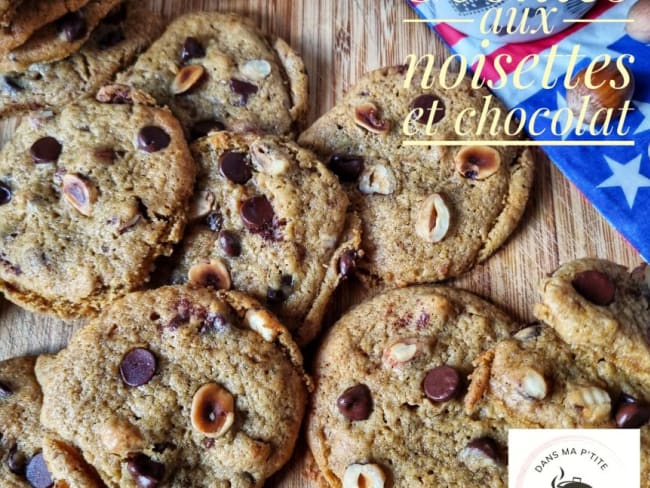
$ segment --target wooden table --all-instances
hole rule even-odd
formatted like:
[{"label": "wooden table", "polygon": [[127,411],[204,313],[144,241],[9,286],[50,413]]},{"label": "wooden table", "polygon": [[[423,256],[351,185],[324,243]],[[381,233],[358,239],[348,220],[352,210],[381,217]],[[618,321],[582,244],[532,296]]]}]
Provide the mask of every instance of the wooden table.
[{"label": "wooden table", "polygon": [[[402,23],[403,19],[415,17],[414,13],[401,0],[153,0],[146,3],[169,17],[185,12],[202,9],[238,12],[252,17],[266,30],[285,38],[303,55],[311,80],[311,100],[310,121],[329,109],[348,87],[366,71],[382,66],[402,63],[408,53],[433,53],[441,63],[448,51],[424,25]],[[503,248],[485,264],[478,267],[453,283],[490,299],[501,306],[522,322],[531,320],[532,305],[537,298],[537,284],[541,277],[565,261],[584,256],[596,256],[610,259],[631,267],[641,263],[640,256],[604,220],[569,182],[547,160],[539,162],[533,195],[521,226]],[[29,313],[0,299],[0,360],[17,355],[57,350],[65,345],[71,333],[83,324],[82,320],[69,323]],[[293,462],[267,485],[289,488],[317,486],[312,480],[305,444],[301,440]],[[341,291],[332,307],[330,321],[361,294],[348,288]],[[0,128],[3,140],[9,137],[16,121],[6,121]]]}]

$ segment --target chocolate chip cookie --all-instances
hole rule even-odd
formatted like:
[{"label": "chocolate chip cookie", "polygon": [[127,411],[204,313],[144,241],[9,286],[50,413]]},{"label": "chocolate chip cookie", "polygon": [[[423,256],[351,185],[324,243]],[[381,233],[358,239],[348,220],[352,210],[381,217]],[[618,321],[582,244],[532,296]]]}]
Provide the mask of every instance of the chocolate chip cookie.
[{"label": "chocolate chip cookie", "polygon": [[13,49],[7,54],[0,58],[0,72],[23,71],[33,64],[41,62],[51,62],[59,60],[78,50],[87,40],[97,25],[114,8],[123,0],[91,0],[87,5],[75,12],[70,12],[54,22],[44,26],[33,34],[25,43]]},{"label": "chocolate chip cookie", "polygon": [[512,338],[502,341],[478,358],[476,370],[472,373],[470,386],[465,401],[468,414],[480,418],[504,419],[512,428],[641,428],[642,477],[644,486],[650,486],[650,410],[650,388],[647,383],[643,386],[633,387],[626,383],[620,383],[608,373],[612,366],[606,358],[605,348],[601,349],[600,361],[592,361],[588,358],[575,355],[569,345],[563,341],[550,326],[535,324],[518,331]]},{"label": "chocolate chip cookie", "polygon": [[241,293],[179,287],[165,287],[155,290],[130,294],[107,308],[102,314],[74,336],[68,347],[53,358],[40,359],[35,370],[44,392],[42,423],[57,433],[70,448],[78,448],[87,462],[95,467],[107,486],[127,488],[147,486],[200,487],[261,487],[265,480],[289,459],[299,430],[306,400],[308,380],[302,370],[300,352],[285,328],[254,300]]},{"label": "chocolate chip cookie", "polygon": [[12,488],[47,487],[53,483],[42,455],[42,441],[43,431],[39,423],[42,395],[34,374],[35,357],[20,357],[0,362],[0,485],[4,488]]},{"label": "chocolate chip cookie", "polygon": [[33,33],[43,26],[55,21],[70,12],[74,12],[90,2],[88,0],[24,0],[16,9],[11,21],[0,29],[0,55],[8,54],[12,49],[25,43]]},{"label": "chocolate chip cookie", "polygon": [[170,107],[189,135],[196,132],[205,134],[207,128],[224,128],[236,131],[257,131],[282,135],[295,132],[307,109],[307,78],[302,60],[282,39],[266,36],[248,20],[235,15],[212,12],[199,12],[182,16],[173,21],[162,36],[138,60],[135,65],[118,77],[118,81],[144,90],[152,94],[160,104]]},{"label": "chocolate chip cookie", "polygon": [[93,32],[89,39],[78,51],[64,59],[53,63],[35,63],[22,72],[7,72],[0,74],[0,116],[11,115],[29,110],[37,110],[61,107],[86,94],[93,94],[117,72],[132,62],[136,55],[149,46],[152,41],[161,33],[163,26],[162,18],[149,10],[138,1],[128,0],[116,13],[105,18]]},{"label": "chocolate chip cookie", "polygon": [[321,471],[331,487],[357,488],[459,486],[479,486],[502,487],[508,485],[505,458],[506,429],[503,422],[471,418],[464,413],[462,397],[465,391],[465,379],[472,369],[472,360],[482,352],[510,334],[515,324],[503,312],[468,292],[444,287],[420,286],[391,291],[364,302],[342,317],[328,333],[316,359],[316,387],[308,422],[308,442]]},{"label": "chocolate chip cookie", "polygon": [[580,259],[563,265],[540,284],[542,300],[534,309],[535,316],[553,327],[562,339],[570,345],[577,355],[593,363],[605,361],[611,367],[602,373],[610,383],[616,383],[633,390],[647,388],[650,383],[650,297],[647,291],[650,282],[647,270],[630,274],[626,268],[605,260],[595,259]]},{"label": "chocolate chip cookie", "polygon": [[48,119],[25,121],[0,153],[0,289],[7,298],[28,309],[68,317],[95,313],[107,303],[144,284],[147,280],[157,257],[171,253],[172,245],[180,240],[186,217],[186,207],[192,192],[196,169],[178,123],[168,110],[155,107],[142,102],[154,103],[148,95],[128,90],[124,87],[110,87],[102,92],[105,104],[92,99],[85,99],[65,107],[60,113]]},{"label": "chocolate chip cookie", "polygon": [[358,222],[352,216],[346,221],[348,200],[336,177],[310,152],[280,136],[263,136],[245,133],[216,132],[195,142],[190,149],[199,168],[194,200],[190,208],[191,225],[177,254],[177,264],[172,276],[173,282],[220,288],[235,288],[251,294],[272,309],[295,335],[299,343],[307,343],[318,331],[326,305],[337,284],[355,265],[360,239]]},{"label": "chocolate chip cookie", "polygon": [[[444,89],[437,83],[439,72],[433,71],[434,86],[428,90],[420,88],[424,70],[417,70],[409,89],[404,87],[407,71],[404,66],[376,70],[362,78],[333,109],[318,120],[300,136],[299,143],[313,150],[323,158],[344,184],[363,223],[363,247],[366,258],[358,268],[390,284],[400,285],[441,280],[459,275],[490,256],[510,235],[523,213],[533,179],[534,159],[530,149],[523,147],[493,147],[485,134],[477,134],[477,125],[471,117],[463,127],[465,135],[457,135],[455,128],[456,119],[465,111],[481,112],[488,91],[472,89],[469,79],[461,80],[455,89]],[[403,145],[405,139],[434,139],[429,146],[408,147]],[[492,139],[519,140],[499,127]],[[436,145],[436,141],[459,141],[458,147]],[[479,140],[478,145],[460,146],[466,140]],[[406,137],[402,132],[405,127],[413,136]],[[486,121],[490,127],[494,113]]]}]

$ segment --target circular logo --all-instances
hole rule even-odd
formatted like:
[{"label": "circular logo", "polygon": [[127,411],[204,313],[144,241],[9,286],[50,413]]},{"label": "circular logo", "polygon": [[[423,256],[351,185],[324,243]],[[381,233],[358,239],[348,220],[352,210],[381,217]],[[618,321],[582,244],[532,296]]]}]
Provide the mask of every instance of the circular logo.
[{"label": "circular logo", "polygon": [[577,435],[563,435],[546,442],[530,453],[516,475],[514,488],[596,488],[612,486],[619,486],[620,480],[624,478],[625,464],[617,454],[606,445],[589,437]]}]

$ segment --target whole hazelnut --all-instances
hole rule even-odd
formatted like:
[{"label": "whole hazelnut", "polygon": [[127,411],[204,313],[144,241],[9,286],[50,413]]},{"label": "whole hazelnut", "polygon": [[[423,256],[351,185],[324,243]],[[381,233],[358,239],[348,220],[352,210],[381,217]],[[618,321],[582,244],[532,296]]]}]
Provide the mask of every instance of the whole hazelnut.
[{"label": "whole hazelnut", "polygon": [[640,0],[633,5],[628,14],[628,18],[634,22],[626,24],[626,30],[628,35],[639,42],[646,43],[650,43],[650,0]]},{"label": "whole hazelnut", "polygon": [[620,109],[624,107],[626,102],[631,101],[635,90],[635,83],[633,75],[630,69],[626,67],[630,80],[625,87],[623,75],[615,63],[610,63],[605,67],[597,66],[588,77],[588,68],[583,69],[571,80],[571,84],[574,88],[567,89],[567,105],[576,116],[580,116],[585,104],[584,97],[589,97],[584,115],[586,123],[594,122],[601,125],[608,117],[608,110],[612,113],[611,119],[617,119],[621,114]]}]

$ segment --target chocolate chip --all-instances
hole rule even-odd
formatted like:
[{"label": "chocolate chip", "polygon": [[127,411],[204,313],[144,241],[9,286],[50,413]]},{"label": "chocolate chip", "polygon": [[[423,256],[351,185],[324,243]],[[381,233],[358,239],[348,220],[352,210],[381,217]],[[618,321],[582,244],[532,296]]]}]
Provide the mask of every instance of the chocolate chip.
[{"label": "chocolate chip", "polygon": [[69,43],[83,38],[87,32],[87,22],[81,13],[77,12],[71,12],[61,17],[57,22],[58,31],[63,34],[65,38]]},{"label": "chocolate chip", "polygon": [[282,303],[286,298],[282,289],[275,289],[271,287],[267,287],[267,303],[270,305],[276,305]]},{"label": "chocolate chip", "polygon": [[646,424],[650,419],[650,406],[637,403],[628,403],[621,405],[615,415],[616,425],[620,428],[639,428]]},{"label": "chocolate chip", "polygon": [[5,75],[6,76],[0,76],[0,87],[2,91],[10,94],[15,94],[19,92],[23,91],[23,87],[20,86],[14,79],[10,77]]},{"label": "chocolate chip", "polygon": [[240,101],[239,106],[243,106],[247,105],[249,97],[254,94],[259,90],[257,86],[242,80],[231,78],[230,81],[230,87],[232,91],[236,94],[240,96]]},{"label": "chocolate chip", "polygon": [[127,469],[135,481],[136,485],[140,488],[156,488],[164,478],[165,468],[164,464],[154,461],[144,454],[141,453],[131,454],[127,462]]},{"label": "chocolate chip", "polygon": [[228,323],[226,319],[222,314],[216,313],[208,313],[203,320],[200,328],[199,329],[199,334],[204,335],[211,332],[220,332],[224,331],[228,327]]},{"label": "chocolate chip", "polygon": [[339,411],[344,417],[350,420],[357,421],[368,419],[373,409],[373,402],[371,393],[368,387],[363,384],[359,384],[345,390],[338,399],[337,404]]},{"label": "chocolate chip", "polygon": [[237,184],[244,184],[249,181],[252,176],[252,172],[248,161],[248,157],[247,153],[232,151],[228,151],[221,155],[219,159],[219,169],[221,174],[228,179]]},{"label": "chocolate chip", "polygon": [[30,148],[30,152],[33,162],[37,164],[42,163],[49,163],[57,161],[62,151],[62,146],[55,138],[47,136],[36,141]]},{"label": "chocolate chip", "polygon": [[622,392],[619,398],[619,402],[625,404],[633,404],[640,403],[640,401],[636,398],[632,396]]},{"label": "chocolate chip", "polygon": [[23,455],[18,452],[17,448],[17,444],[14,443],[11,447],[8,454],[7,459],[7,465],[10,471],[15,474],[20,476],[24,475],[25,471],[25,459]]},{"label": "chocolate chip", "polygon": [[614,301],[615,295],[615,285],[611,279],[605,274],[599,271],[593,270],[589,270],[578,273],[573,279],[572,284],[575,290],[587,300],[599,306],[608,306]]},{"label": "chocolate chip", "polygon": [[332,155],[329,160],[327,165],[330,170],[339,177],[342,182],[355,182],[363,171],[364,167],[364,161],[362,157],[358,156]]},{"label": "chocolate chip", "polygon": [[339,263],[338,265],[339,269],[339,273],[344,277],[348,276],[353,272],[356,267],[356,261],[357,255],[356,251],[352,250],[348,250],[343,253],[339,259]]},{"label": "chocolate chip", "polygon": [[138,138],[138,146],[140,149],[150,153],[159,151],[166,148],[170,144],[171,138],[163,129],[157,126],[146,126],[139,131]]},{"label": "chocolate chip", "polygon": [[206,216],[206,223],[210,229],[214,232],[218,232],[221,228],[223,224],[223,219],[222,215],[218,212],[212,212]]},{"label": "chocolate chip", "polygon": [[244,201],[240,208],[240,215],[245,226],[250,230],[254,232],[259,232],[269,227],[273,224],[274,215],[274,211],[269,201],[266,196],[255,196]]},{"label": "chocolate chip", "polygon": [[181,63],[184,63],[191,59],[196,58],[200,58],[205,56],[205,50],[201,43],[197,39],[193,37],[187,37],[184,42],[181,50],[180,59]]},{"label": "chocolate chip", "polygon": [[42,453],[39,453],[32,458],[27,465],[25,473],[25,476],[33,488],[48,488],[54,485],[43,457]]},{"label": "chocolate chip", "polygon": [[218,239],[219,244],[222,249],[228,256],[232,257],[236,257],[240,256],[241,252],[241,245],[238,236],[233,232],[227,230],[223,230],[219,232]]},{"label": "chocolate chip", "polygon": [[12,197],[12,192],[10,188],[6,185],[0,182],[0,205],[4,205],[9,203],[11,201]]},{"label": "chocolate chip", "polygon": [[427,124],[429,120],[432,108],[435,102],[437,102],[436,111],[432,119],[432,123],[435,124],[444,118],[446,111],[445,105],[440,97],[429,94],[423,94],[414,99],[411,104],[411,110],[418,109],[422,109],[421,115],[417,116],[413,113],[413,119],[420,124]]},{"label": "chocolate chip", "polygon": [[10,397],[13,393],[13,391],[9,385],[3,382],[0,382],[0,399]]},{"label": "chocolate chip", "polygon": [[122,359],[120,366],[120,372],[123,380],[127,385],[135,387],[141,386],[147,384],[155,374],[157,365],[156,358],[152,352],[144,348],[134,348],[129,351]]},{"label": "chocolate chip", "polygon": [[207,120],[196,121],[189,130],[191,140],[193,141],[200,138],[205,136],[212,131],[220,131],[225,130],[225,125],[221,122],[216,120],[206,119]]},{"label": "chocolate chip", "polygon": [[101,36],[97,43],[100,50],[105,50],[113,47],[125,40],[125,36],[124,32],[121,28],[117,28],[107,32]]},{"label": "chocolate chip", "polygon": [[473,440],[468,443],[467,448],[471,449],[475,449],[480,451],[487,457],[494,460],[498,460],[498,450],[496,444],[492,438],[486,437],[482,437]]},{"label": "chocolate chip", "polygon": [[423,387],[426,397],[435,402],[442,402],[450,400],[458,394],[461,386],[461,377],[457,370],[450,366],[444,365],[433,368],[429,371],[426,376],[423,383]]}]

